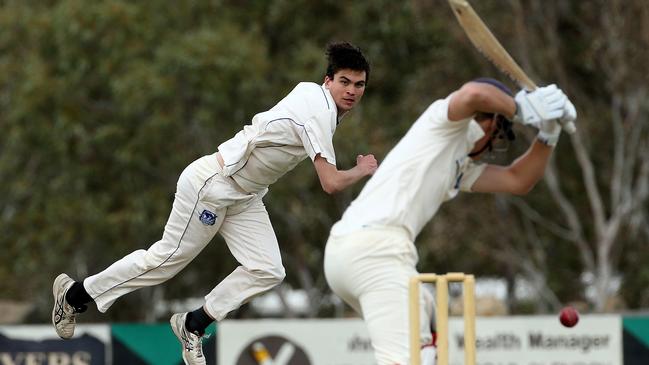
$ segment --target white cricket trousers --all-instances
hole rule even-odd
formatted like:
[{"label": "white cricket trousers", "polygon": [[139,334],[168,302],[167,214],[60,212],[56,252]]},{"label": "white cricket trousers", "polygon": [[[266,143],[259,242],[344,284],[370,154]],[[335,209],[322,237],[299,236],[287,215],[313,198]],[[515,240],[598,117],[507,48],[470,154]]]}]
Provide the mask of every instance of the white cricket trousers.
[{"label": "white cricket trousers", "polygon": [[268,290],[279,284],[285,276],[277,240],[262,199],[268,189],[255,193],[248,193],[240,189],[230,177],[224,177],[215,153],[200,158],[193,162],[184,170],[179,178],[172,209],[161,239],[150,246],[148,250],[137,250],[116,262],[103,271],[84,280],[84,287],[95,302],[99,311],[104,312],[121,296],[140,288],[159,284],[173,277],[200,253],[218,232],[223,236],[230,251],[240,265],[205,297],[207,313],[218,321],[256,295]]},{"label": "white cricket trousers", "polygon": [[[330,237],[325,248],[324,266],[326,279],[332,290],[362,316],[367,326],[378,365],[409,365],[409,296],[408,292],[409,278],[417,274],[416,267],[418,257],[415,247],[403,229],[383,227],[363,229],[349,234]],[[422,345],[431,343],[432,339],[429,320],[432,313],[433,297],[426,291],[421,289],[420,303],[421,333]],[[428,347],[422,353],[422,364],[434,364],[434,348]]]}]

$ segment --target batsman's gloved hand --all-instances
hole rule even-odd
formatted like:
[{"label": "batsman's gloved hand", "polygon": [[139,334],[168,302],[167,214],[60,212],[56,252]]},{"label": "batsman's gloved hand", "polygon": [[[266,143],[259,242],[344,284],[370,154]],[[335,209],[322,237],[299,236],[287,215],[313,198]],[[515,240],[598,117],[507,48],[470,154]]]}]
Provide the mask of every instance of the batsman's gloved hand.
[{"label": "batsman's gloved hand", "polygon": [[564,109],[567,99],[563,91],[553,84],[548,86],[538,88],[530,92],[523,90],[519,91],[514,98],[516,103],[517,109],[513,121],[519,123],[526,125],[539,125],[543,121],[555,120],[561,118],[564,114]]},{"label": "batsman's gloved hand", "polygon": [[563,128],[567,133],[572,134],[577,131],[574,122],[577,118],[577,112],[573,103],[569,100],[567,100],[564,109],[564,114],[559,120],[559,122]]},{"label": "batsman's gloved hand", "polygon": [[539,141],[548,146],[554,147],[557,143],[562,129],[562,125],[560,124],[558,120],[545,120],[540,122],[537,126],[539,131],[537,137]]},{"label": "batsman's gloved hand", "polygon": [[[554,147],[558,141],[562,129],[571,134],[575,132],[576,128],[573,122],[577,119],[577,113],[575,108],[571,101],[566,97],[563,109],[563,114],[558,120],[544,120],[536,125],[539,131],[537,138],[546,145]],[[567,131],[569,127],[571,130]]]}]

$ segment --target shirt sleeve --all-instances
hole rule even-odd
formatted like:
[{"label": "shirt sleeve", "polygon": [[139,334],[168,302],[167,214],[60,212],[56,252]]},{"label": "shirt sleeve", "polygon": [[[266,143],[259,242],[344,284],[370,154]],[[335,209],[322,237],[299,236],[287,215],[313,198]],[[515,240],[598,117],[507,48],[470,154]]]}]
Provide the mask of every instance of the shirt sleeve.
[{"label": "shirt sleeve", "polygon": [[315,116],[305,122],[303,131],[300,135],[302,139],[303,145],[308,155],[312,161],[315,160],[316,155],[319,154],[331,164],[336,165],[335,153],[333,145],[333,132],[330,119],[332,118],[331,113],[328,111]]},{"label": "shirt sleeve", "polygon": [[459,190],[466,192],[472,192],[471,188],[475,182],[480,176],[486,167],[488,165],[480,163],[470,162],[463,174],[461,178],[460,183]]},{"label": "shirt sleeve", "polygon": [[435,129],[441,129],[460,132],[464,131],[466,127],[472,119],[472,116],[462,120],[454,121],[449,120],[448,115],[448,111],[450,100],[453,94],[452,94],[444,99],[440,99],[431,104],[427,110],[423,114],[427,116],[425,119],[429,127]]},{"label": "shirt sleeve", "polygon": [[448,110],[450,98],[451,96],[446,97],[448,98],[438,100],[431,105],[433,111],[433,115],[438,116],[438,122],[445,123],[452,123],[448,118]]}]

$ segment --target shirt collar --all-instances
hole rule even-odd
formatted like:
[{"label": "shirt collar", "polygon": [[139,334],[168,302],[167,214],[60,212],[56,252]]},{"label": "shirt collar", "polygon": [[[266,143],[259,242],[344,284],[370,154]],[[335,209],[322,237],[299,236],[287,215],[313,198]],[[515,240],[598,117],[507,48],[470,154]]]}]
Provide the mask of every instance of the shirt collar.
[{"label": "shirt collar", "polygon": [[336,124],[339,124],[347,113],[348,112],[339,113],[333,97],[330,92],[329,89],[326,88],[324,82],[321,86],[326,97],[328,105],[331,111],[332,109],[335,114],[336,112]]}]

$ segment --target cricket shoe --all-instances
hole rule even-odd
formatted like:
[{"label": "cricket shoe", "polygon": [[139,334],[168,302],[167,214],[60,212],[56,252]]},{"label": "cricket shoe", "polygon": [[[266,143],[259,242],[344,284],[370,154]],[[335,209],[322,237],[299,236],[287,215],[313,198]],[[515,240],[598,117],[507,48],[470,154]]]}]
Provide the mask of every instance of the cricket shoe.
[{"label": "cricket shoe", "polygon": [[187,313],[176,313],[171,317],[170,322],[172,329],[182,346],[182,355],[185,365],[205,365],[206,363],[202,348],[202,341],[203,337],[188,331],[185,326]]},{"label": "cricket shoe", "polygon": [[53,291],[54,305],[52,313],[52,322],[58,335],[63,339],[69,339],[73,336],[76,322],[76,314],[83,312],[88,308],[84,305],[81,307],[75,308],[68,303],[65,298],[67,292],[74,283],[75,281],[66,274],[63,273],[57,276],[53,284]]}]

